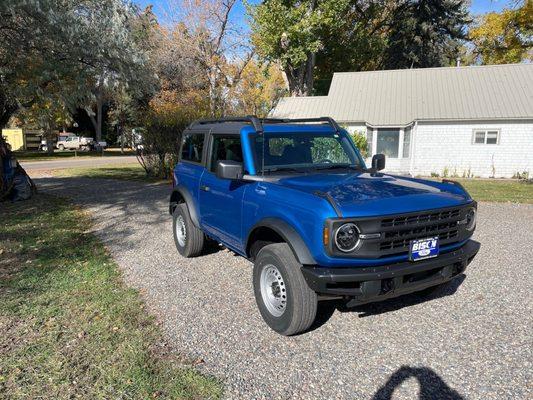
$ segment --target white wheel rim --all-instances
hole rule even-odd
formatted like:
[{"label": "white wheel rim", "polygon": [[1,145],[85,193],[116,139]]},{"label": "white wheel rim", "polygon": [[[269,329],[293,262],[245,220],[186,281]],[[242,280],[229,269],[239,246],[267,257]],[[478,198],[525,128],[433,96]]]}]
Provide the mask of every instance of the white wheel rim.
[{"label": "white wheel rim", "polygon": [[260,278],[260,289],[263,302],[271,314],[276,317],[280,317],[285,312],[287,299],[287,293],[285,284],[282,276],[278,269],[273,265],[270,264],[265,266],[262,270]]},{"label": "white wheel rim", "polygon": [[176,233],[176,237],[178,242],[181,247],[185,247],[186,239],[186,228],[185,223],[183,218],[180,214],[176,219],[175,229]]}]

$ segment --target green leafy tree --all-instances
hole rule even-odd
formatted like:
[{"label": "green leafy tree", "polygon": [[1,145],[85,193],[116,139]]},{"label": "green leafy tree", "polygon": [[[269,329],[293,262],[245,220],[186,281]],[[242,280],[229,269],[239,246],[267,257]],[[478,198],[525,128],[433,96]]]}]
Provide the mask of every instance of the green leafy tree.
[{"label": "green leafy tree", "polygon": [[310,0],[302,1],[268,0],[256,6],[247,6],[252,18],[252,40],[260,56],[265,60],[276,62],[280,64],[287,78],[290,94],[294,96],[303,96],[312,94],[317,53],[323,48],[325,32],[336,32],[340,23],[340,19],[349,4],[349,0]]},{"label": "green leafy tree", "polygon": [[22,107],[28,107],[53,88],[61,96],[61,102],[72,108],[82,105],[95,123],[96,138],[101,139],[102,107],[107,89],[115,89],[119,83],[132,87],[148,81],[148,75],[144,73],[147,60],[144,50],[138,45],[135,27],[139,12],[129,3],[122,0],[14,0],[0,3],[0,105],[0,125],[5,125],[11,116]]},{"label": "green leafy tree", "polygon": [[474,46],[473,52],[479,62],[483,64],[495,64],[516,63],[524,61],[533,61],[533,1],[529,0],[524,0],[516,9],[505,9],[499,13],[493,12],[483,15],[476,21],[469,33],[470,38]]},{"label": "green leafy tree", "polygon": [[466,25],[469,21],[464,0],[378,0],[374,1],[358,0],[313,0],[303,1],[267,0],[256,6],[247,6],[252,19],[252,40],[261,59],[278,62],[282,67],[287,79],[291,95],[296,96],[327,93],[329,83],[334,72],[449,65],[450,59],[455,59],[465,35]]}]

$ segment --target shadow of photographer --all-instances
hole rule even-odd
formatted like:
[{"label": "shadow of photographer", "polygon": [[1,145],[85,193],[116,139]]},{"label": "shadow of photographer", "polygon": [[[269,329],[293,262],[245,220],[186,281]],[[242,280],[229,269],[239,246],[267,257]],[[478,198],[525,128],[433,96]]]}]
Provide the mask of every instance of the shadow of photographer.
[{"label": "shadow of photographer", "polygon": [[449,387],[437,373],[431,369],[426,367],[419,367],[421,368],[407,366],[403,366],[390,376],[387,382],[381,387],[377,391],[372,398],[372,400],[391,400],[395,390],[403,384],[407,380],[414,377],[418,382],[420,389],[419,400],[464,400],[463,396],[453,389]]}]

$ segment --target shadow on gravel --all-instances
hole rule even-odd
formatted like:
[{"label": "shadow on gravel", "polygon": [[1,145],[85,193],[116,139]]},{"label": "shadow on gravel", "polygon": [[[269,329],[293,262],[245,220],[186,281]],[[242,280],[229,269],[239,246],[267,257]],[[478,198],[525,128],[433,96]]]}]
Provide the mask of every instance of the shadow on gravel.
[{"label": "shadow on gravel", "polygon": [[466,278],[466,275],[460,274],[447,284],[439,287],[429,294],[424,294],[424,292],[417,292],[375,303],[371,303],[351,308],[340,308],[339,311],[344,312],[358,312],[360,318],[376,315],[399,310],[400,309],[436,299],[448,296],[455,294],[457,290]]},{"label": "shadow on gravel", "polygon": [[422,292],[417,292],[379,302],[366,304],[350,308],[345,307],[346,302],[342,300],[331,300],[319,302],[316,319],[313,324],[306,332],[312,331],[320,327],[328,321],[335,311],[346,313],[353,312],[359,313],[358,317],[361,318],[399,310],[400,309],[455,294],[457,290],[466,278],[466,274],[460,274],[452,280],[446,285],[438,287],[431,294],[425,294]]},{"label": "shadow on gravel", "polygon": [[401,386],[403,382],[410,378],[414,378],[418,381],[420,388],[419,400],[436,400],[440,399],[453,400],[464,400],[464,398],[456,391],[448,386],[440,376],[436,372],[429,368],[425,367],[418,368],[406,366],[403,366],[392,374],[387,381],[373,396],[371,400],[388,400],[392,399],[395,389]]}]

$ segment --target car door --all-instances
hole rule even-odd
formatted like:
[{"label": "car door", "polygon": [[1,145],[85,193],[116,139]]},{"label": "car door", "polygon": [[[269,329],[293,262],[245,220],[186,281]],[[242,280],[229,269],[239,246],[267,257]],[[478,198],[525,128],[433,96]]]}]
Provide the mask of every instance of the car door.
[{"label": "car door", "polygon": [[73,143],[74,138],[72,137],[67,137],[64,144],[65,148],[69,149],[73,149],[74,147],[74,141]]},{"label": "car door", "polygon": [[209,146],[208,159],[206,169],[201,178],[199,195],[200,199],[200,208],[201,222],[204,229],[210,234],[235,250],[242,251],[243,247],[241,231],[242,203],[247,184],[239,180],[219,179],[216,175],[216,166],[218,160],[229,160],[243,162],[240,134],[227,135],[212,134]]}]

